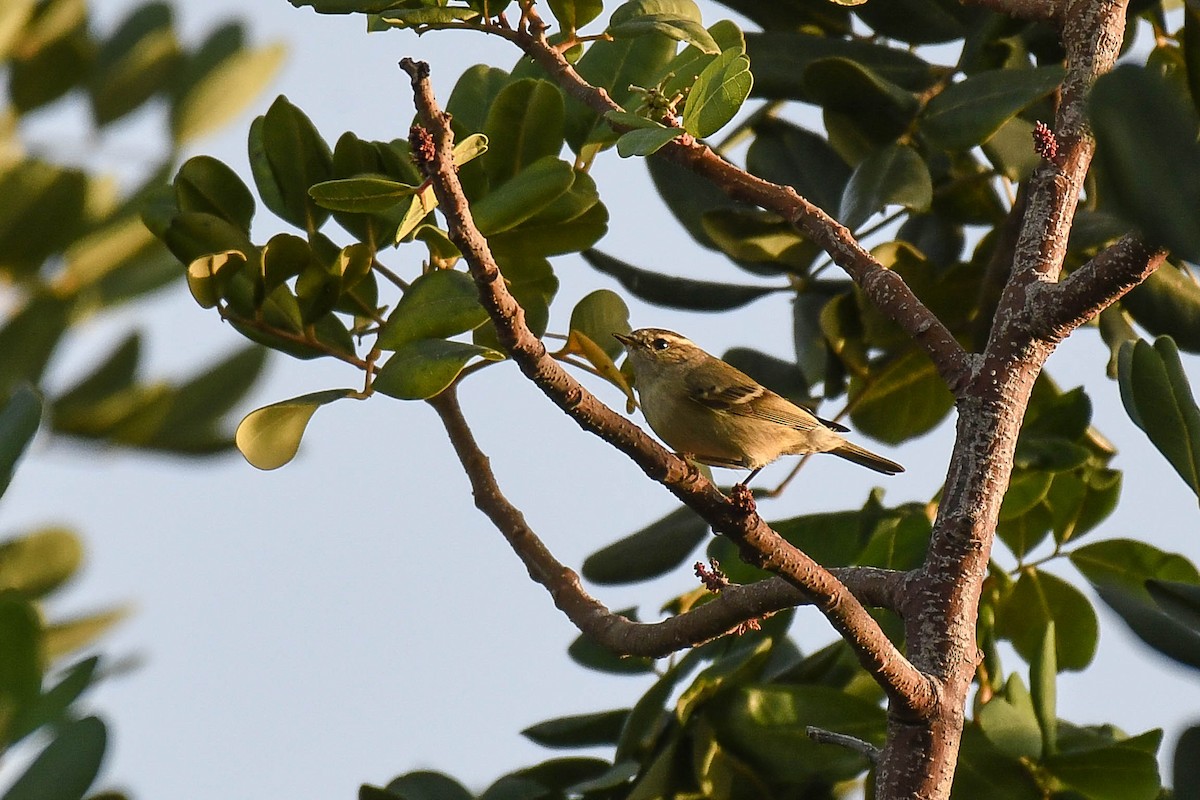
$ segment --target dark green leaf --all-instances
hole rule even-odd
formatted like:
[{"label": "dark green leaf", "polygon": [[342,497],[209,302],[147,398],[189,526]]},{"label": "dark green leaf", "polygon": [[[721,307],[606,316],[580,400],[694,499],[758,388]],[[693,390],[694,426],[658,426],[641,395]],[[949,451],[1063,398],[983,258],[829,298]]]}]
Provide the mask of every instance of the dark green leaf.
[{"label": "dark green leaf", "polygon": [[629,309],[622,298],[611,290],[599,289],[588,294],[578,302],[572,311],[569,327],[569,331],[576,331],[586,336],[599,347],[612,359],[616,359],[623,351],[623,347],[614,337],[614,333],[628,334],[631,329],[629,323]]},{"label": "dark green leaf", "polygon": [[1118,587],[1097,587],[1098,594],[1112,609],[1118,613],[1133,632],[1148,645],[1169,657],[1183,664],[1200,669],[1200,631],[1179,621],[1153,603],[1142,600]]},{"label": "dark green leaf", "polygon": [[488,149],[481,162],[492,186],[497,187],[520,174],[540,160],[549,157],[557,157],[562,149],[564,140],[564,113],[563,95],[557,87],[547,81],[524,79],[506,85],[495,97],[491,104],[483,129],[488,139]]},{"label": "dark green leaf", "polygon": [[1173,787],[1176,798],[1200,797],[1200,724],[1186,729],[1180,736],[1176,744],[1173,760]]},{"label": "dark green leaf", "polygon": [[0,660],[0,702],[8,713],[19,712],[39,695],[42,676],[41,627],[38,613],[30,601],[19,592],[12,590],[0,591],[0,652],[3,656]]},{"label": "dark green leaf", "polygon": [[884,78],[863,64],[847,58],[832,57],[812,61],[804,70],[803,77],[806,94],[826,111],[826,115],[836,114],[849,123],[870,142],[881,145],[893,142],[909,128],[921,105],[912,93]]},{"label": "dark green leaf", "polygon": [[548,0],[548,4],[553,15],[564,31],[571,31],[582,27],[599,16],[603,9],[603,0]]},{"label": "dark green leaf", "polygon": [[0,195],[6,199],[0,207],[0,271],[32,277],[48,257],[62,251],[80,235],[84,220],[85,205],[92,190],[87,173],[34,160],[26,159],[7,166],[0,173]]},{"label": "dark green leaf", "polygon": [[554,748],[574,748],[615,744],[629,715],[629,709],[616,710],[563,717],[545,721],[529,727],[521,731],[522,735],[543,746]]},{"label": "dark green leaf", "polygon": [[840,222],[855,230],[872,215],[888,205],[901,205],[913,211],[922,212],[928,209],[932,200],[932,182],[925,161],[909,146],[895,144],[879,150],[856,167],[845,188],[838,215]]},{"label": "dark green leaf", "polygon": [[772,274],[784,271],[803,272],[810,267],[819,250],[790,224],[772,212],[734,208],[727,208],[709,211],[701,220],[708,239],[745,269],[759,268],[757,272]]},{"label": "dark green leaf", "polygon": [[703,281],[682,277],[666,275],[634,266],[597,250],[587,250],[582,253],[585,260],[595,269],[614,278],[626,289],[638,298],[657,305],[701,311],[721,311],[740,307],[768,294],[779,291],[782,287],[738,285]]},{"label": "dark green leaf", "polygon": [[1157,760],[1153,754],[1118,743],[1109,747],[1081,752],[1061,753],[1044,759],[1041,765],[1048,773],[1070,788],[1081,793],[1090,800],[1154,800],[1159,797],[1160,785]]},{"label": "dark green leaf", "polygon": [[[42,412],[42,398],[31,386],[21,385],[11,394],[0,411],[0,495],[3,495],[11,480],[17,463],[38,429]],[[0,586],[5,583],[0,579]],[[1,340],[4,332],[0,332]]]},{"label": "dark green leaf", "polygon": [[1155,336],[1170,335],[1182,349],[1191,352],[1200,352],[1200,287],[1189,271],[1168,262],[1163,264],[1144,281],[1122,298],[1121,306],[1144,329]]},{"label": "dark green leaf", "polygon": [[1150,601],[1150,596],[1146,589],[1146,581],[1150,579],[1200,584],[1200,572],[1182,555],[1165,552],[1147,543],[1130,539],[1116,539],[1101,541],[1075,548],[1070,554],[1071,561],[1090,582],[1098,586],[1119,588],[1126,593],[1145,601]]},{"label": "dark green leaf", "polygon": [[638,531],[598,551],[585,559],[582,566],[582,573],[588,580],[604,585],[632,583],[659,576],[680,566],[707,536],[709,525],[688,507],[681,507]]},{"label": "dark green leaf", "polygon": [[504,354],[491,349],[468,343],[427,338],[404,342],[399,346],[379,371],[372,385],[379,392],[403,400],[425,399],[440,393],[452,383],[469,361],[479,356],[490,362],[504,359]]},{"label": "dark green leaf", "polygon": [[[654,659],[619,655],[586,635],[581,633],[570,645],[567,652],[571,659],[581,666],[601,672],[616,674],[642,674],[652,672],[654,667]],[[618,615],[636,621],[638,616],[631,608],[614,612]]]},{"label": "dark green leaf", "polygon": [[767,118],[754,126],[755,137],[746,155],[747,169],[756,175],[773,182],[792,186],[802,196],[828,212],[836,212],[852,170],[830,146],[824,137],[781,119]]},{"label": "dark green leaf", "polygon": [[392,796],[406,800],[472,800],[473,795],[455,780],[443,774],[430,771],[414,771],[400,776],[389,782],[386,789]]},{"label": "dark green leaf", "polygon": [[955,800],[973,800],[985,798],[989,800],[1044,800],[1045,794],[1021,762],[1008,757],[992,744],[976,725],[970,724],[964,726],[957,769],[955,773],[951,797]]},{"label": "dark green leaf", "polygon": [[23,774],[16,779],[4,796],[4,800],[81,800],[87,793],[99,771],[106,746],[107,734],[104,723],[96,717],[88,716],[71,722],[59,729],[56,735]]},{"label": "dark green leaf", "polygon": [[487,321],[487,313],[479,303],[478,291],[470,275],[456,270],[433,270],[416,279],[402,297],[388,319],[379,337],[378,346],[386,350],[393,350],[416,340],[448,337],[474,329]]},{"label": "dark green leaf", "polygon": [[534,162],[500,186],[494,189],[471,207],[474,220],[480,232],[489,237],[517,227],[544,209],[570,189],[575,180],[575,172],[571,165],[551,155]]},{"label": "dark green leaf", "polygon": [[703,219],[707,213],[718,209],[743,208],[710,182],[690,170],[666,160],[660,159],[649,159],[645,162],[658,193],[675,218],[697,243],[710,249],[717,248],[705,229]]},{"label": "dark green leaf", "polygon": [[1145,587],[1151,597],[1161,608],[1176,620],[1196,631],[1200,631],[1200,586],[1194,577],[1190,576],[1187,580],[1181,581],[1157,577],[1149,579],[1145,582]]},{"label": "dark green leaf", "polygon": [[936,426],[953,407],[953,397],[929,360],[920,350],[912,350],[874,370],[868,379],[853,378],[850,388],[850,400],[853,405],[851,419],[858,430],[883,442],[895,444],[924,433]]},{"label": "dark green leaf", "polygon": [[[597,202],[584,213],[567,221],[555,221],[549,214],[557,204],[572,194],[573,189],[562,195],[544,210],[512,230],[490,236],[489,241],[494,256],[501,261],[534,259],[586,250],[602,238],[608,229],[608,213],[603,203]],[[581,180],[577,173],[576,184]]]},{"label": "dark green leaf", "polygon": [[[1056,65],[1023,70],[1004,69],[976,73],[959,82],[950,85],[930,101],[922,116],[921,126],[924,133],[937,145],[949,150],[964,150],[985,142],[1022,109],[1054,90],[1063,79],[1064,69]],[[1026,145],[1032,149],[1031,140]]]},{"label": "dark green leaf", "polygon": [[1106,196],[1150,241],[1168,246],[1175,254],[1192,261],[1200,260],[1200,234],[1195,223],[1195,213],[1200,204],[1200,145],[1196,142],[1197,118],[1195,109],[1188,105],[1181,92],[1153,70],[1125,64],[1097,80],[1090,97],[1089,110],[1097,143],[1096,160],[1104,172],[1104,179],[1112,188],[1111,197]]},{"label": "dark green leaf", "polygon": [[446,112],[452,115],[452,124],[456,137],[460,139],[469,134],[483,131],[492,102],[508,82],[510,76],[504,70],[481,64],[472,67],[462,73],[446,103]]},{"label": "dark green leaf", "polygon": [[8,741],[11,745],[46,724],[61,725],[68,710],[74,702],[92,683],[99,661],[98,657],[93,656],[78,663],[71,667],[58,683],[40,695],[36,700],[29,704],[13,719],[9,728],[6,732]]},{"label": "dark green leaf", "polygon": [[284,220],[305,231],[316,231],[329,216],[328,210],[319,207],[309,195],[309,187],[332,178],[332,152],[307,115],[281,95],[272,104],[265,115],[257,119],[250,132],[250,158],[253,175],[264,204]]},{"label": "dark green leaf", "polygon": [[251,465],[264,470],[276,469],[291,461],[297,452],[305,430],[312,416],[321,406],[354,394],[353,390],[330,390],[297,397],[258,409],[247,415],[238,426],[236,437],[237,448]]},{"label": "dark green leaf", "polygon": [[1152,346],[1141,340],[1124,344],[1119,354],[1118,371],[1122,400],[1128,413],[1193,491],[1200,497],[1200,411],[1195,402],[1175,344],[1169,337],[1159,337]]},{"label": "dark green leaf", "polygon": [[1056,662],[1059,670],[1081,670],[1090,663],[1094,655],[1098,639],[1098,626],[1095,612],[1087,598],[1069,583],[1045,571],[1029,568],[1023,570],[1015,586],[998,611],[997,633],[1009,640],[1020,655],[1029,662],[1037,657],[1047,625],[1054,621],[1056,636]]},{"label": "dark green leaf", "polygon": [[208,156],[196,156],[185,162],[176,174],[173,184],[176,203],[180,211],[194,211],[207,213],[223,218],[248,235],[255,210],[255,201],[249,189],[235,172],[221,161]]},{"label": "dark green leaf", "polygon": [[854,7],[855,14],[881,37],[914,44],[928,44],[945,42],[964,38],[969,32],[967,25],[977,14],[971,13],[979,9],[971,9],[958,3],[944,0],[892,0],[887,3],[864,3]]},{"label": "dark green leaf", "polygon": [[615,38],[638,37],[652,32],[694,45],[704,53],[720,53],[720,48],[702,24],[699,10],[693,0],[629,0],[613,12],[606,32]]}]

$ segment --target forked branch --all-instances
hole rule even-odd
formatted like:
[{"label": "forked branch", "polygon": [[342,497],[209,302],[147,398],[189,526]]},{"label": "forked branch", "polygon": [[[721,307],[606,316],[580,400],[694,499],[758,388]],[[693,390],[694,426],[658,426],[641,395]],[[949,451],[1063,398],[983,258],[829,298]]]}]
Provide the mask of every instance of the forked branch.
[{"label": "forked branch", "polygon": [[440,110],[431,90],[427,64],[404,59],[400,65],[411,77],[419,116],[426,128],[413,126],[413,155],[433,188],[447,222],[449,235],[464,257],[500,341],[522,372],[581,427],[611,443],[710,523],[716,532],[731,537],[747,561],[780,575],[819,607],[837,631],[850,643],[863,665],[885,690],[896,709],[913,716],[924,716],[936,705],[937,684],[910,664],[853,594],[836,577],[776,533],[755,511],[726,497],[689,464],[662,447],[627,420],[599,401],[548,355],[542,343],[525,324],[523,309],[511,295],[487,244],[474,223],[453,164],[453,136],[447,116]]}]

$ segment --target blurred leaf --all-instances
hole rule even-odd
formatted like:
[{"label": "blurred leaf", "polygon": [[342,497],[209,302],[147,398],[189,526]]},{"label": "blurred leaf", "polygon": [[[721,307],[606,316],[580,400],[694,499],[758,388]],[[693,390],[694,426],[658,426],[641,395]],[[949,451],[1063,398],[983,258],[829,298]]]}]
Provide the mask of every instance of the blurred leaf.
[{"label": "blurred leaf", "polygon": [[1071,561],[1091,583],[1098,586],[1115,587],[1143,601],[1150,601],[1150,595],[1146,589],[1146,581],[1150,579],[1200,584],[1200,572],[1182,555],[1165,552],[1147,543],[1130,539],[1115,539],[1101,541],[1075,548],[1069,555]]},{"label": "blurred leaf", "polygon": [[477,328],[489,319],[487,313],[480,304],[478,291],[471,276],[464,272],[453,270],[431,270],[415,280],[401,298],[382,329],[376,346],[386,350],[395,350],[404,345],[417,340],[449,337]]},{"label": "blurred leaf", "polygon": [[432,338],[423,338],[405,342],[399,346],[377,374],[372,386],[381,393],[403,400],[414,400],[432,397],[447,388],[457,377],[469,361],[479,356],[488,361],[500,361],[506,357],[503,353],[473,344]]},{"label": "blurred leaf", "polygon": [[1118,375],[1123,403],[1132,420],[1140,427],[1193,491],[1200,497],[1200,411],[1195,402],[1175,344],[1169,337],[1160,337],[1151,345],[1141,340],[1122,345],[1118,361]]},{"label": "blurred leaf", "polygon": [[[570,658],[581,666],[597,671],[613,674],[642,674],[654,672],[654,660],[646,657],[620,655],[584,634],[580,634],[570,645],[567,652]],[[620,616],[636,621],[638,617],[632,608],[613,612]]]},{"label": "blurred leaf", "polygon": [[0,543],[0,591],[13,589],[30,599],[42,598],[74,576],[83,561],[83,548],[77,536],[69,529],[57,527],[47,527]]},{"label": "blurred leaf", "polygon": [[1040,758],[1042,751],[1042,734],[1031,696],[1018,675],[1014,672],[1009,678],[1002,694],[995,695],[979,710],[976,721],[986,736],[1002,753],[1014,759],[1027,758],[1035,760]]},{"label": "blurred leaf", "polygon": [[1025,568],[997,614],[997,631],[1000,636],[1009,640],[1022,658],[1030,662],[1037,657],[1046,628],[1051,621],[1055,622],[1056,644],[1056,662],[1059,670],[1081,670],[1090,663],[1095,653],[1098,639],[1098,626],[1095,612],[1087,598],[1072,585],[1052,574],[1033,568]]},{"label": "blurred leaf", "polygon": [[753,82],[749,60],[740,48],[732,47],[725,50],[699,74],[688,95],[682,118],[683,127],[690,133],[699,138],[708,137],[726,125],[735,116],[750,93]]},{"label": "blurred leaf", "polygon": [[753,96],[771,99],[786,99],[814,102],[807,90],[808,83],[804,77],[807,66],[818,59],[841,58],[855,62],[883,79],[910,91],[920,91],[929,87],[937,78],[939,70],[908,50],[888,47],[863,40],[851,40],[799,32],[776,30],[746,34],[747,53],[753,66],[755,81]]},{"label": "blurred leaf", "polygon": [[[31,386],[21,384],[9,397],[0,411],[0,497],[4,494],[12,478],[16,465],[38,429],[42,412],[42,398]],[[0,330],[0,341],[5,337]],[[0,585],[6,583],[0,577]]]},{"label": "blurred leaf", "polygon": [[544,158],[557,158],[563,146],[565,112],[562,92],[548,81],[524,79],[507,84],[492,100],[482,131],[487,135],[488,149],[481,162],[492,186],[497,188]]},{"label": "blurred leaf", "polygon": [[917,569],[923,564],[932,530],[931,522],[922,510],[881,521],[871,537],[855,560],[857,564],[873,566],[889,569],[906,570]]},{"label": "blurred leaf", "polygon": [[20,711],[38,696],[41,686],[42,673],[41,658],[41,630],[38,613],[30,601],[17,591],[5,590],[0,592],[0,655],[0,702],[7,711]]},{"label": "blurred leaf", "polygon": [[116,608],[69,618],[44,626],[42,652],[47,661],[53,661],[66,655],[92,645],[95,641],[128,615],[128,609]]},{"label": "blurred leaf", "polygon": [[247,107],[273,79],[282,64],[287,49],[281,44],[274,44],[254,49],[240,49],[215,65],[185,89],[171,110],[171,128],[176,147],[222,127]]},{"label": "blurred leaf", "polygon": [[[1200,287],[1190,272],[1167,261],[1121,299],[1121,306],[1144,329],[1155,336],[1170,335],[1181,348],[1189,352],[1200,352]],[[1137,336],[1126,336],[1131,339]]]},{"label": "blurred leaf", "polygon": [[703,219],[707,213],[718,209],[743,208],[710,182],[687,169],[664,159],[649,159],[645,162],[658,193],[675,218],[697,243],[709,249],[716,249],[716,245],[705,230]]},{"label": "blurred leaf", "polygon": [[64,725],[23,774],[19,776],[4,795],[4,800],[82,800],[92,785],[100,769],[107,741],[107,734],[104,722],[93,716],[87,716]]},{"label": "blurred leaf", "polygon": [[556,748],[573,748],[606,745],[615,745],[629,714],[629,708],[609,711],[575,715],[548,720],[524,729],[521,734],[532,741],[545,747]]},{"label": "blurred leaf", "polygon": [[682,565],[709,533],[709,524],[688,507],[681,507],[634,533],[592,554],[584,560],[581,570],[587,580],[603,585],[634,583],[660,576]]},{"label": "blurred leaf", "polygon": [[1081,752],[1060,753],[1042,760],[1041,767],[1068,787],[1082,793],[1087,798],[1097,800],[1154,800],[1160,796],[1160,784],[1157,759],[1154,754],[1118,743],[1109,747]]},{"label": "blurred leaf", "polygon": [[260,408],[247,415],[237,427],[236,443],[239,450],[249,463],[259,469],[270,470],[283,466],[293,459],[298,449],[305,430],[311,418],[318,408],[329,403],[351,396],[355,390],[344,389],[319,392],[301,396]]},{"label": "blurred leaf", "polygon": [[46,725],[62,725],[70,707],[81,694],[92,684],[99,661],[98,657],[93,656],[74,665],[66,673],[55,685],[42,693],[38,698],[27,705],[14,717],[6,736],[7,744],[14,744],[25,736]]},{"label": "blurred leaf", "polygon": [[272,104],[264,116],[257,118],[251,126],[249,143],[251,169],[262,200],[269,209],[281,218],[300,229],[311,232],[320,228],[329,215],[328,210],[319,207],[309,195],[309,187],[332,179],[332,152],[307,115],[281,95]]},{"label": "blurred leaf", "polygon": [[1040,157],[1031,145],[1035,124],[1019,117],[1012,117],[1005,121],[981,146],[982,151],[989,161],[1002,174],[1011,181],[1019,181],[1027,178],[1041,161]]},{"label": "blurred leaf", "polygon": [[606,32],[616,39],[641,36],[653,32],[693,45],[705,53],[720,53],[720,48],[702,24],[700,12],[693,0],[630,0],[613,11]]},{"label": "blurred leaf", "polygon": [[856,229],[871,216],[889,205],[901,205],[913,211],[922,212],[928,209],[932,200],[932,184],[928,169],[923,159],[910,146],[894,144],[874,153],[855,168],[844,190],[838,216],[839,220],[849,228]]},{"label": "blurred leaf", "polygon": [[1176,744],[1173,760],[1172,783],[1176,797],[1181,798],[1200,796],[1200,724],[1188,728],[1181,734]]},{"label": "blurred leaf", "polygon": [[770,293],[781,291],[786,287],[752,286],[702,281],[684,277],[666,275],[634,266],[593,248],[582,253],[583,258],[596,270],[616,279],[623,287],[638,298],[657,305],[699,311],[722,311],[740,307]]},{"label": "blurred leaf", "polygon": [[[924,133],[937,145],[949,150],[964,150],[983,143],[999,130],[1003,124],[1024,108],[1054,90],[1064,78],[1064,69],[1059,65],[1020,70],[1005,69],[980,72],[967,76],[963,81],[952,84],[933,98],[923,112],[921,126]],[[1032,143],[1027,141],[1027,147],[1032,148]]]},{"label": "blurred leaf", "polygon": [[856,5],[855,14],[877,34],[882,37],[912,44],[928,44],[945,42],[966,37],[970,33],[968,25],[977,10],[944,0],[893,0],[885,4],[849,2],[845,4]]},{"label": "blurred leaf", "polygon": [[[1196,142],[1197,114],[1177,89],[1151,69],[1125,64],[1098,79],[1089,98],[1089,112],[1097,144],[1096,159],[1113,191],[1105,196],[1154,243],[1166,245],[1177,255],[1194,262],[1200,260],[1200,235],[1195,224],[1195,211],[1200,205],[1200,182],[1193,177],[1200,174],[1200,145]],[[1155,144],[1150,149],[1144,145],[1151,140]],[[1162,192],[1164,186],[1172,187],[1170,192]]]},{"label": "blurred leaf", "polygon": [[881,367],[874,368],[869,378],[853,378],[850,387],[851,419],[858,430],[878,440],[891,444],[896,444],[929,431],[939,423],[953,407],[953,397],[941,379],[931,361],[920,350],[909,350],[906,354],[893,359]]},{"label": "blurred leaf", "polygon": [[752,266],[760,265],[765,268],[756,271],[774,274],[785,271],[802,273],[810,267],[820,251],[793,226],[772,212],[735,208],[714,209],[703,216],[702,225],[708,240],[744,268],[753,270]]},{"label": "blurred leaf", "polygon": [[840,57],[831,57],[814,60],[804,68],[803,79],[807,95],[825,110],[826,116],[837,114],[870,142],[879,145],[891,144],[908,129],[920,108],[919,102],[912,93],[884,78],[860,62]]},{"label": "blurred leaf", "polygon": [[836,212],[852,170],[830,146],[824,137],[781,119],[769,118],[754,124],[755,137],[746,154],[747,169],[754,174],[773,182],[792,186],[802,196],[828,212]]},{"label": "blurred leaf", "polygon": [[1159,652],[1183,664],[1200,670],[1200,630],[1179,621],[1155,603],[1143,600],[1117,587],[1097,586],[1097,593],[1124,621],[1138,638]]},{"label": "blurred leaf", "polygon": [[80,235],[89,193],[92,189],[91,181],[85,172],[29,159],[5,165],[0,171],[0,195],[6,199],[0,207],[0,273],[10,271],[18,277],[32,278],[47,258],[62,251]]},{"label": "blurred leaf", "polygon": [[164,3],[148,3],[137,8],[121,21],[112,35],[101,45],[95,61],[89,87],[93,118],[98,126],[103,126],[128,114],[158,92],[167,87],[180,58],[179,45],[172,27],[171,8]]}]

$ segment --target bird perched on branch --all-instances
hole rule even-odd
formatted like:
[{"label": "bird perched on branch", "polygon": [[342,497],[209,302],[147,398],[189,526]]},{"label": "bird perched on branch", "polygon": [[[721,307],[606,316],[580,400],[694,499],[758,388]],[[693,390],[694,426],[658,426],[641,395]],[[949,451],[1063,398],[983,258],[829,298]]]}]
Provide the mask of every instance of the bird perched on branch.
[{"label": "bird perched on branch", "polygon": [[736,368],[702,350],[686,338],[669,330],[643,327],[627,335],[614,334],[627,350],[642,410],[653,431],[674,450],[706,465],[752,470],[743,485],[748,484],[764,466],[783,456],[827,452],[889,476],[905,471],[903,466],[849,442],[841,434],[847,428],[816,416],[770,390]]}]

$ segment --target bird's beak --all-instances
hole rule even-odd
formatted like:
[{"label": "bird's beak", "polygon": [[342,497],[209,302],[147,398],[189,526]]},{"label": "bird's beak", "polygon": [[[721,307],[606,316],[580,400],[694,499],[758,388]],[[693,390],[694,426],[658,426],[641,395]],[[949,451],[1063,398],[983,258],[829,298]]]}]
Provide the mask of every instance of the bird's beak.
[{"label": "bird's beak", "polygon": [[618,333],[613,333],[614,338],[615,338],[626,347],[629,348],[635,344],[636,340],[631,336]]}]

